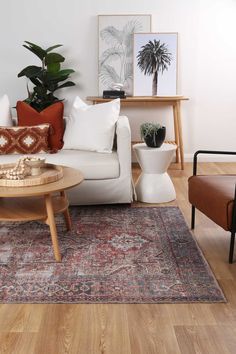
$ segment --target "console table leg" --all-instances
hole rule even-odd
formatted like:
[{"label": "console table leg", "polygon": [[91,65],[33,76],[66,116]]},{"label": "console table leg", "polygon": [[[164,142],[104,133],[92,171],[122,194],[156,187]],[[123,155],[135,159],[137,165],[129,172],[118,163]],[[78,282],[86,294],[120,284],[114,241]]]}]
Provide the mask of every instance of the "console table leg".
[{"label": "console table leg", "polygon": [[177,145],[176,154],[176,163],[179,163],[180,159],[179,158],[179,131],[178,127],[177,108],[176,102],[174,105],[173,103],[173,109],[174,125],[175,141]]},{"label": "console table leg", "polygon": [[51,195],[45,195],[45,200],[47,215],[47,222],[50,228],[51,237],[53,246],[54,254],[55,258],[57,262],[61,262],[61,256],[59,246],[58,244],[57,231],[54,217],[54,213],[53,208]]},{"label": "console table leg", "polygon": [[183,146],[182,131],[181,116],[180,107],[180,103],[178,100],[177,105],[177,115],[178,127],[179,143],[180,153],[181,169],[184,170],[184,157]]}]

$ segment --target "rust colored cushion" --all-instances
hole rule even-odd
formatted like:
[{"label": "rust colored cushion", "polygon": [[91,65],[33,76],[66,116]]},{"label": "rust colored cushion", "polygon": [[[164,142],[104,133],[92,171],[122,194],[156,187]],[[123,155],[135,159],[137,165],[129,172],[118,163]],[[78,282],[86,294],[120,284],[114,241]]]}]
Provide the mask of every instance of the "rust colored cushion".
[{"label": "rust colored cushion", "polygon": [[216,223],[222,227],[227,231],[231,229],[232,219],[232,215],[234,196],[236,179],[236,175],[209,175],[203,176],[199,175],[197,176],[193,176],[189,178],[189,202],[193,205]]},{"label": "rust colored cushion", "polygon": [[48,152],[49,150],[49,142],[48,142],[50,126],[49,124],[45,124],[36,126],[28,127],[0,127],[0,154],[32,154]]},{"label": "rust colored cushion", "polygon": [[52,128],[52,133],[49,138],[49,142],[51,150],[57,151],[63,147],[63,139],[64,129],[63,114],[64,106],[62,102],[57,102],[48,107],[40,112],[37,111],[29,105],[22,101],[18,101],[16,106],[18,121],[18,126],[32,126],[42,124],[49,123],[53,129]]}]

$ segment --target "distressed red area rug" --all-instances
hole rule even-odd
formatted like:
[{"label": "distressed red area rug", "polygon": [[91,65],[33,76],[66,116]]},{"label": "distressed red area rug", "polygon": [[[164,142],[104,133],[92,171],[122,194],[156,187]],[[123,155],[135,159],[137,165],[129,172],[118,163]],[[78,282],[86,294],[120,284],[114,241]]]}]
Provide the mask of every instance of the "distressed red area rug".
[{"label": "distressed red area rug", "polygon": [[56,263],[54,259],[48,227],[41,223],[36,222],[0,224],[0,302],[5,303],[158,303],[203,302],[224,302],[225,298],[200,250],[188,229],[180,210],[176,207],[152,207],[142,208],[118,206],[101,207],[72,207],[71,212],[73,231],[66,232],[63,217],[58,217],[57,221],[62,259],[62,263]]}]

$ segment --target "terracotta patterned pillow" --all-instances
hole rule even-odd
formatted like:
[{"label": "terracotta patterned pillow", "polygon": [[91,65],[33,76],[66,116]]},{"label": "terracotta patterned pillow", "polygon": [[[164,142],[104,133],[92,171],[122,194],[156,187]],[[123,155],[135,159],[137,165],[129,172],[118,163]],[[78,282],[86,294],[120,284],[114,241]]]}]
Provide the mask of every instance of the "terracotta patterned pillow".
[{"label": "terracotta patterned pillow", "polygon": [[43,124],[35,126],[27,127],[22,127],[18,126],[12,127],[0,127],[0,154],[31,154],[49,152],[50,148],[49,147],[49,138],[50,124]]}]

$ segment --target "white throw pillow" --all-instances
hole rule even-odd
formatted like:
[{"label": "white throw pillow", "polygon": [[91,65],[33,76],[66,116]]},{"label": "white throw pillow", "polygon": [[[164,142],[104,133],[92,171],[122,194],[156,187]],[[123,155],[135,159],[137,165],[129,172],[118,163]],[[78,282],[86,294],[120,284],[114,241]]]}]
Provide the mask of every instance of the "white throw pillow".
[{"label": "white throw pillow", "polygon": [[0,99],[0,126],[13,126],[13,123],[11,114],[10,103],[7,95],[5,93]]},{"label": "white throw pillow", "polygon": [[106,153],[111,153],[112,150],[116,123],[118,119],[120,111],[120,99],[116,99],[109,102],[95,105],[88,105],[77,96],[74,101],[71,112],[66,121],[66,126],[63,141],[64,139],[64,144],[63,149],[76,149],[101,152]]}]

